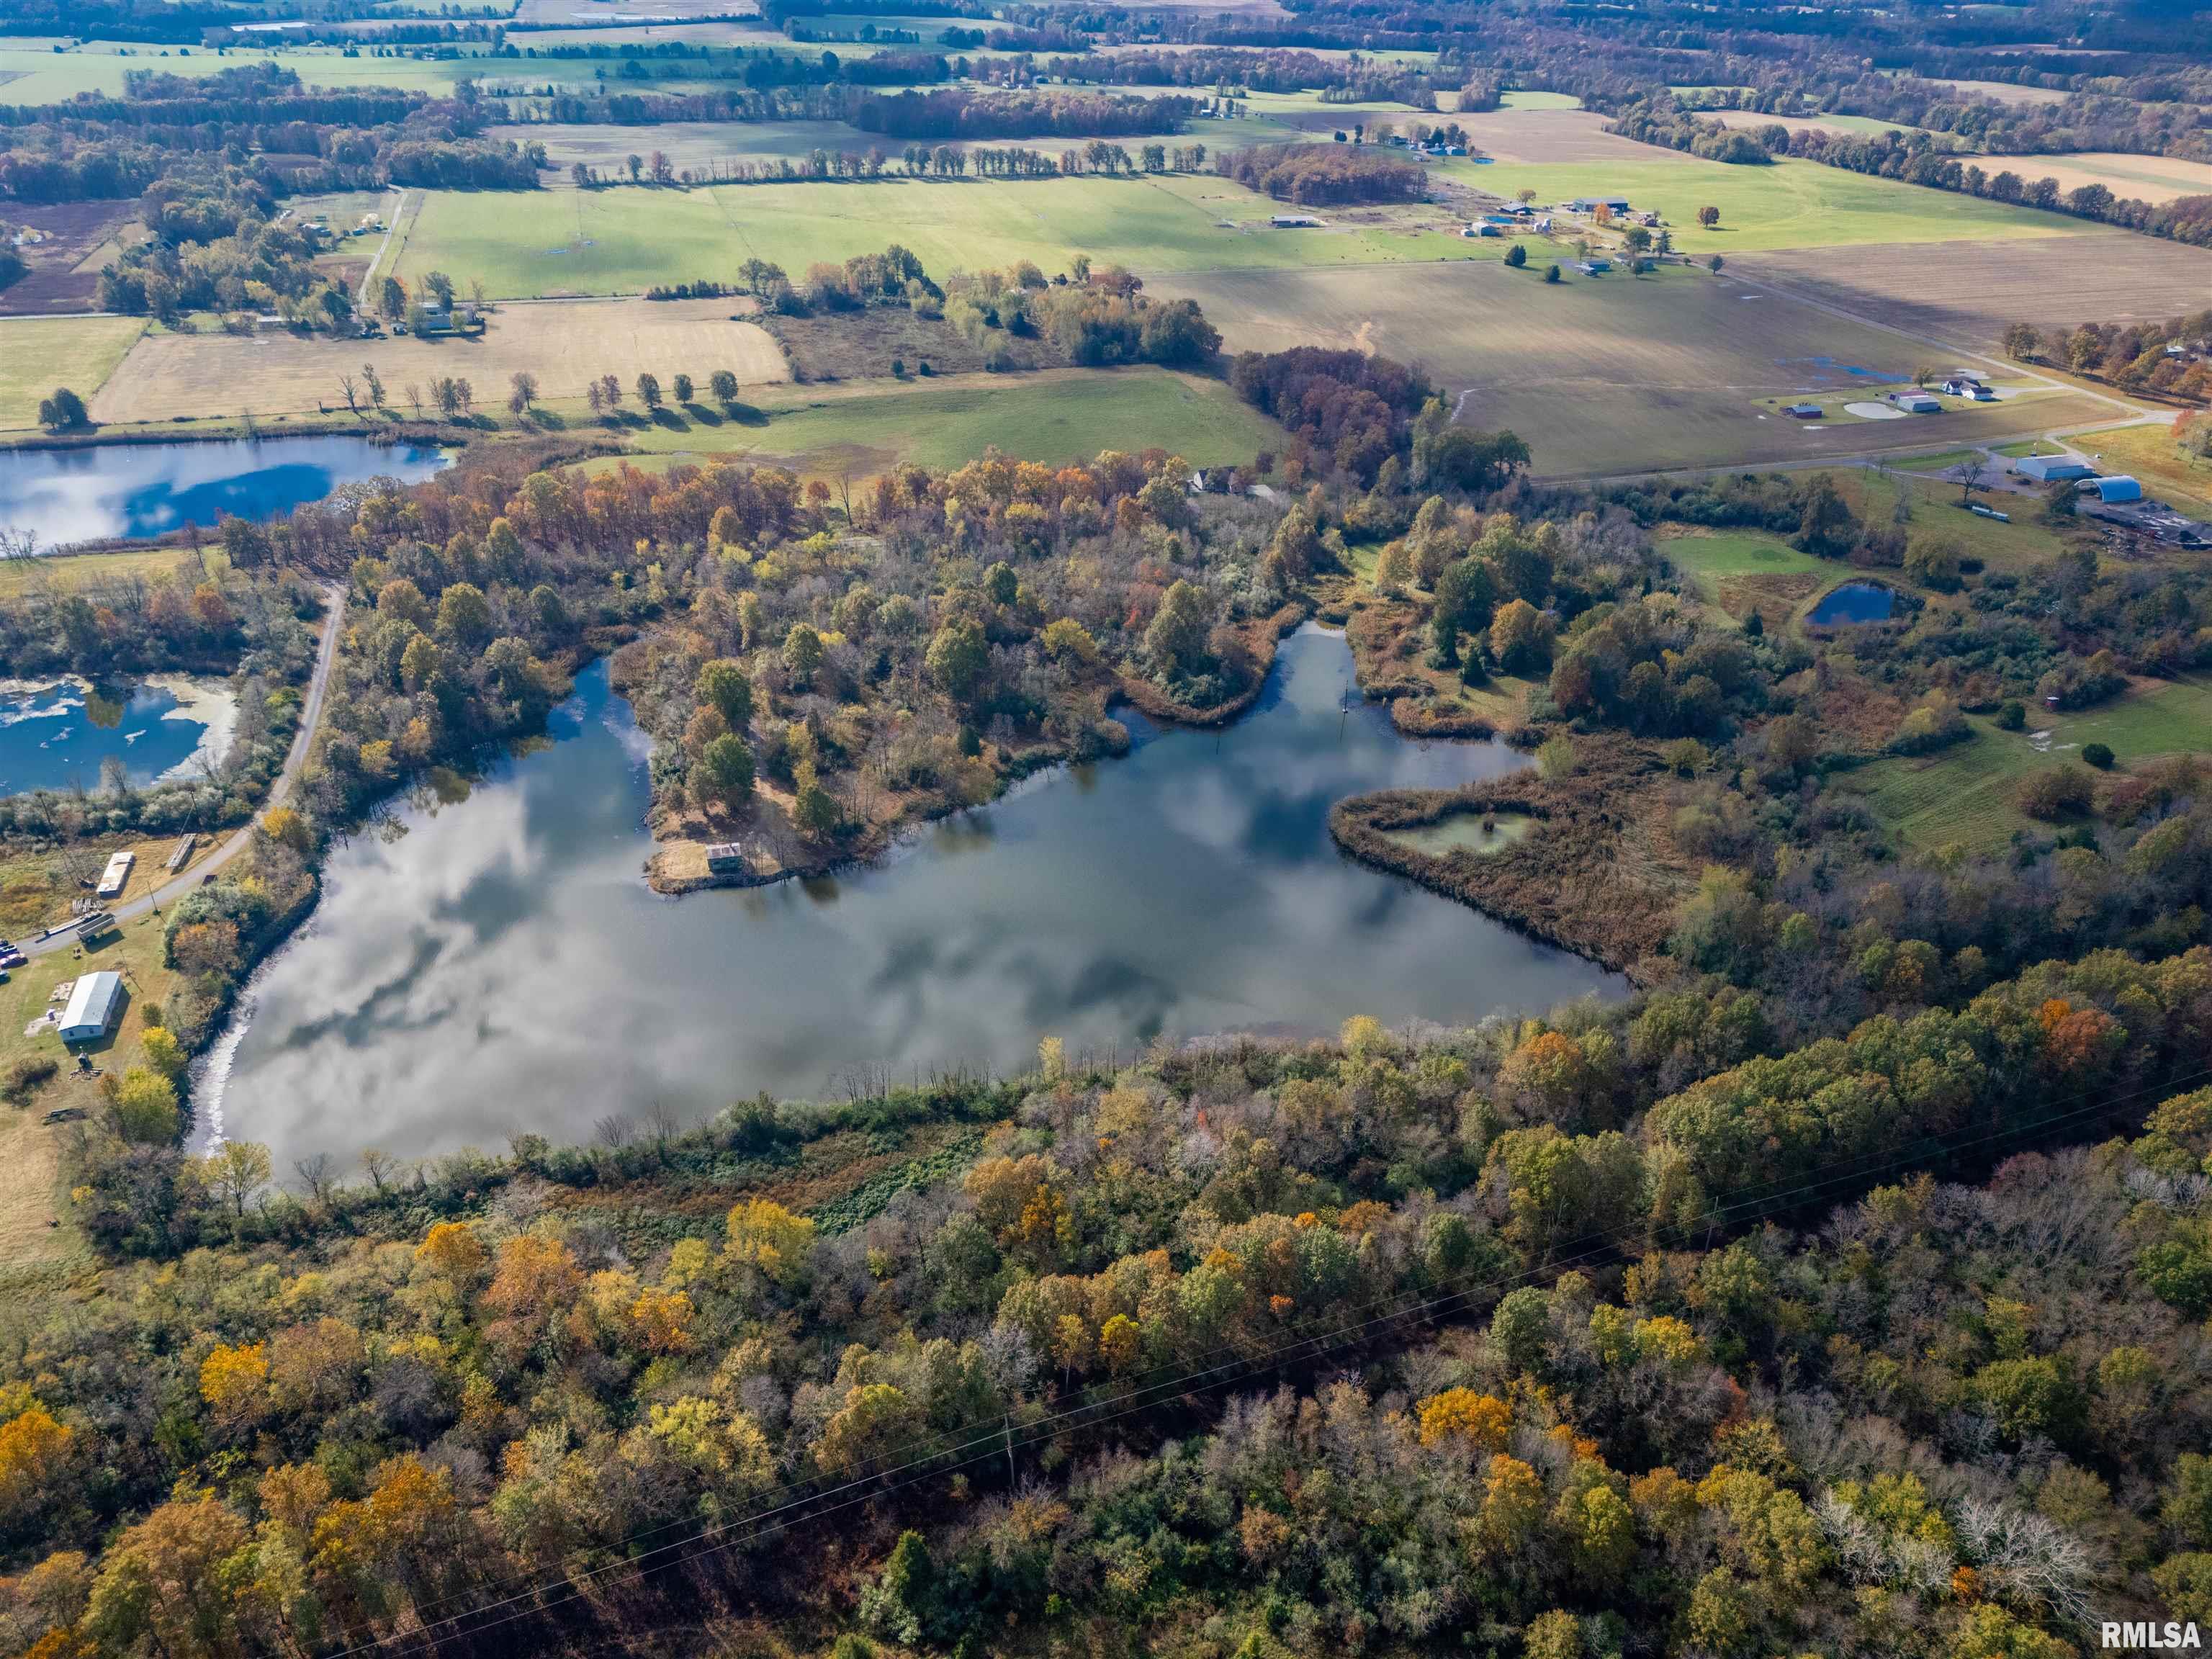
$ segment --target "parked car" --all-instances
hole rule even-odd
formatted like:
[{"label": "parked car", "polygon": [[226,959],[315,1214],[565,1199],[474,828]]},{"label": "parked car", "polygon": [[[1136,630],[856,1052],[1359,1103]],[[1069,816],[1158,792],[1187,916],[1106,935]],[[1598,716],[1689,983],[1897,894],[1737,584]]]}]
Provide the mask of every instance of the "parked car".
[{"label": "parked car", "polygon": [[13,968],[27,965],[28,958],[21,951],[11,948],[0,955],[0,968]]}]

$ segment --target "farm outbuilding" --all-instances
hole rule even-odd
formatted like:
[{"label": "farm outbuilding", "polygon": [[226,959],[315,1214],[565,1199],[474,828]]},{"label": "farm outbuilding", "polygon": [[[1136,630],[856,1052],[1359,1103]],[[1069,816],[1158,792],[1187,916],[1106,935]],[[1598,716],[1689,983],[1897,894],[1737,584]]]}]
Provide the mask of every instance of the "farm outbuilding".
[{"label": "farm outbuilding", "polygon": [[1797,403],[1787,406],[1783,412],[1795,418],[1803,420],[1816,420],[1822,417],[1824,411],[1819,404],[1808,403]]},{"label": "farm outbuilding", "polygon": [[1942,404],[1937,398],[1923,392],[1893,393],[1891,400],[1895,407],[1909,414],[1931,414],[1942,412]]},{"label": "farm outbuilding", "polygon": [[1320,228],[1322,222],[1314,216],[1304,215],[1279,213],[1273,216],[1271,222],[1273,228]]},{"label": "farm outbuilding", "polygon": [[2094,493],[2100,501],[2106,503],[2133,502],[2142,499],[2142,490],[2139,481],[2130,476],[2118,475],[2095,478],[2086,483],[2083,487]]},{"label": "farm outbuilding", "polygon": [[58,1029],[60,1038],[64,1043],[95,1042],[112,1030],[121,1011],[124,993],[119,974],[104,970],[84,975],[75,982]]},{"label": "farm outbuilding", "polygon": [[2014,463],[2014,470],[2023,477],[2039,483],[2079,480],[2091,477],[2094,470],[2077,458],[2069,455],[2033,456],[2021,459]]},{"label": "farm outbuilding", "polygon": [[1591,213],[1601,206],[1613,212],[1626,212],[1631,205],[1625,197],[1612,196],[1601,198],[1592,197],[1574,198],[1570,204],[1572,210],[1580,213]]}]

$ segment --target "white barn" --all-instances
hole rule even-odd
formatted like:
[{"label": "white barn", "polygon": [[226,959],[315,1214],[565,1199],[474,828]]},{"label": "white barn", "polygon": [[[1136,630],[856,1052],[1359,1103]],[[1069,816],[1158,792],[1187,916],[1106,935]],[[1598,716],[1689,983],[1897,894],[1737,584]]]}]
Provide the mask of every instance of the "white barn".
[{"label": "white barn", "polygon": [[123,988],[120,975],[114,971],[102,970],[82,975],[75,983],[58,1027],[58,1035],[64,1043],[94,1042],[106,1035],[118,1018],[123,1001]]}]

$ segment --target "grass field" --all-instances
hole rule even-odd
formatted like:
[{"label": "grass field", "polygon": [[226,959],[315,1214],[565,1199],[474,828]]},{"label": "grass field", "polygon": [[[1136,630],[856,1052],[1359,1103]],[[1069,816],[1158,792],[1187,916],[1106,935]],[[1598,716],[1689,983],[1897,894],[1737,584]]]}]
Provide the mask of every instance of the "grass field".
[{"label": "grass field", "polygon": [[1934,477],[1848,468],[1835,474],[1839,490],[1862,520],[1878,525],[1893,523],[1898,493],[1909,492],[1912,501],[1908,532],[1937,534],[1956,542],[1966,555],[1981,558],[1990,568],[2014,569],[2051,559],[2066,548],[2065,533],[2039,522],[2037,497],[1993,495],[1984,499],[2013,515],[2009,524],[1984,518],[1960,508],[1959,486]]},{"label": "grass field", "polygon": [[2195,516],[2212,519],[2212,462],[2188,455],[2172,438],[2167,424],[2162,423],[2080,434],[2070,441],[2085,453],[2100,457],[2100,471],[2129,472],[2141,479],[2148,492]]},{"label": "grass field", "polygon": [[1200,465],[1248,462],[1261,449],[1282,450],[1288,441],[1281,428],[1235,396],[1223,382],[1154,368],[1053,371],[1019,376],[972,375],[902,383],[869,380],[826,387],[783,388],[753,400],[766,423],[652,428],[637,439],[641,466],[664,466],[679,460],[733,453],[793,462],[805,471],[824,475],[872,476],[902,460],[935,467],[957,466],[994,446],[1023,459],[1056,463],[1087,460],[1105,448],[1134,451],[1158,446]]},{"label": "grass field", "polygon": [[219,546],[208,546],[196,556],[188,548],[155,547],[112,552],[66,555],[0,561],[0,598],[42,588],[61,592],[79,592],[95,597],[112,585],[166,576],[190,566],[197,574],[203,564],[210,575],[221,576],[228,562]]},{"label": "grass field", "polygon": [[1798,574],[1833,575],[1843,567],[1796,550],[1779,536],[1759,531],[1729,530],[1709,531],[1668,526],[1662,535],[1662,552],[1681,569],[1700,578]]},{"label": "grass field", "polygon": [[100,316],[96,318],[28,318],[0,319],[0,429],[35,428],[39,404],[59,386],[68,386],[90,404],[146,327],[143,319]]},{"label": "grass field", "polygon": [[2063,155],[1990,155],[1977,158],[1977,162],[1990,174],[2009,169],[2027,179],[2054,177],[2063,191],[2094,184],[2103,184],[2117,196],[2160,204],[2184,196],[2212,194],[2212,164],[2160,156],[2123,153],[2087,152]]},{"label": "grass field", "polygon": [[[307,85],[335,88],[386,87],[447,97],[463,79],[478,79],[487,89],[542,88],[549,83],[584,91],[598,87],[606,59],[489,59],[464,53],[448,58],[380,58],[364,54],[348,57],[341,48],[234,48],[219,54],[212,49],[166,47],[143,43],[92,42],[60,52],[13,45],[0,47],[0,102],[25,105],[61,101],[84,92],[111,95],[122,94],[125,72],[137,68],[187,76],[205,76],[242,64],[272,62],[295,70]],[[697,82],[654,80],[656,90],[687,90]]]},{"label": "grass field", "polygon": [[798,275],[814,261],[838,261],[899,242],[915,252],[934,276],[1032,259],[1048,272],[1063,271],[1078,252],[1149,272],[1227,267],[1283,267],[1502,256],[1502,245],[1463,241],[1441,210],[1325,211],[1325,228],[1278,232],[1267,224],[1278,204],[1210,174],[1130,180],[811,183],[668,191],[632,187],[545,195],[428,192],[398,264],[404,281],[441,269],[461,281],[480,277],[494,297],[629,292],[694,277],[729,278],[746,257],[760,257]]},{"label": "grass field", "polygon": [[[1638,210],[1656,210],[1667,222],[1678,248],[1696,256],[1849,246],[2057,237],[2076,234],[2079,221],[1791,159],[1765,167],[1729,165],[1638,145],[1639,159],[1568,165],[1440,163],[1447,173],[1478,188],[1509,198],[1522,188],[1533,188],[1540,204],[1595,194],[1625,195]],[[1720,224],[1711,231],[1698,225],[1698,210],[1708,204],[1720,209]]]},{"label": "grass field", "polygon": [[1865,795],[1871,809],[1909,842],[1929,849],[1955,843],[1979,852],[2002,848],[2014,830],[2033,826],[2013,805],[2012,793],[2019,779],[2030,772],[2078,762],[2079,749],[2092,741],[2106,744],[2122,765],[2181,752],[2212,752],[2212,682],[2200,678],[2181,682],[2138,682],[2128,695],[2106,706],[2056,716],[2039,732],[2008,734],[1982,718],[1969,718],[1975,738],[1927,757],[1883,759],[1849,775],[1841,787]]},{"label": "grass field", "polygon": [[164,420],[186,414],[216,417],[346,410],[339,376],[374,365],[395,407],[407,407],[406,388],[451,375],[468,379],[480,404],[503,404],[514,372],[533,372],[546,399],[581,398],[587,381],[613,373],[627,389],[641,370],[655,373],[665,386],[679,369],[703,386],[713,371],[728,368],[747,386],[781,382],[789,374],[779,347],[757,325],[732,318],[749,301],[630,301],[515,304],[495,313],[480,339],[426,341],[413,337],[345,342],[272,332],[244,339],[219,334],[149,333],[134,347],[92,404],[95,419],[115,422]]},{"label": "grass field", "polygon": [[[1457,398],[1460,417],[1481,428],[1510,427],[1530,444],[1538,476],[1609,476],[1655,469],[1745,463],[1802,464],[1828,456],[1929,447],[1929,434],[1908,422],[1797,423],[1759,402],[1908,379],[1914,352],[1909,343],[1775,296],[1747,302],[1735,284],[1674,266],[1647,279],[1617,275],[1546,284],[1534,269],[1516,273],[1498,264],[1423,264],[1352,271],[1227,271],[1152,278],[1149,293],[1195,298],[1233,349],[1274,350],[1306,343],[1357,347],[1421,364]],[[2101,405],[2053,400],[2027,408],[1996,404],[1942,416],[1946,434],[2006,437],[2071,418],[2094,418]],[[1851,376],[1845,365],[1873,369],[1873,379]]]}]

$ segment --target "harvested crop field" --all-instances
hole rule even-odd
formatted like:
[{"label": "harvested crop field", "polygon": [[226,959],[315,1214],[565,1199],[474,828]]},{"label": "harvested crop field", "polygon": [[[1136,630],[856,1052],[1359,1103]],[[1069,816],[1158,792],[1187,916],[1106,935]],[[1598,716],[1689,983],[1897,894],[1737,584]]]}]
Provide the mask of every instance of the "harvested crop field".
[{"label": "harvested crop field", "polygon": [[1979,350],[1995,347],[2008,323],[2021,319],[2043,326],[2166,319],[2203,307],[2212,291],[2212,251],[2100,228],[2079,234],[2014,243],[1875,246],[1852,249],[1846,257],[1811,250],[1747,255],[1729,268],[1745,276],[1779,283],[1820,302],[1839,306],[1890,325]]},{"label": "harvested crop field", "polygon": [[2118,197],[2161,204],[2185,196],[2212,194],[2212,164],[2160,156],[2119,153],[2085,152],[2064,155],[1989,155],[1978,158],[1978,165],[1991,174],[2009,169],[2028,181],[2045,177],[2056,179],[2063,191],[2092,185],[2103,185]]},{"label": "harvested crop field", "polygon": [[1570,107],[1537,107],[1501,110],[1454,117],[1480,150],[1501,163],[1538,165],[1650,160],[1652,148],[1604,131],[1606,117],[1595,112]]},{"label": "harvested crop field", "polygon": [[1888,334],[1770,295],[1746,300],[1739,285],[1676,267],[1644,280],[1619,275],[1545,284],[1534,270],[1516,272],[1497,264],[1425,264],[1343,272],[1224,272],[1153,279],[1148,292],[1197,300],[1234,349],[1279,349],[1301,343],[1352,347],[1420,363],[1457,398],[1461,418],[1480,428],[1510,427],[1530,443],[1538,476],[1608,475],[1738,462],[1783,463],[1920,447],[1967,435],[1982,441],[2100,412],[2101,404],[2057,398],[1951,411],[1923,422],[1794,422],[1757,405],[1759,398],[1890,385],[1910,376],[1917,348]]},{"label": "harvested crop field", "polygon": [[746,385],[772,384],[789,378],[781,350],[759,325],[732,316],[750,301],[726,300],[658,302],[632,300],[515,304],[500,309],[480,339],[428,341],[410,337],[336,341],[283,333],[254,336],[150,334],[133,349],[91,404],[95,420],[158,421],[180,416],[270,415],[345,407],[339,377],[373,365],[395,407],[404,404],[406,388],[451,375],[469,379],[480,404],[504,402],[511,374],[524,370],[537,375],[543,398],[580,398],[588,381],[611,373],[627,386],[639,372],[654,372],[665,380],[679,369],[703,384],[711,372],[727,368]]},{"label": "harvested crop field", "polygon": [[[1756,131],[1765,126],[1779,125],[1792,132],[1812,131],[1858,137],[1877,136],[1891,131],[1915,134],[1923,130],[1908,124],[1882,121],[1870,117],[1833,113],[1811,117],[1785,116],[1750,111],[1725,109],[1698,112],[1729,129]],[[1947,134],[1931,134],[1938,149],[1956,147]]]}]

